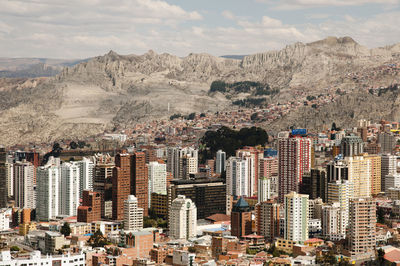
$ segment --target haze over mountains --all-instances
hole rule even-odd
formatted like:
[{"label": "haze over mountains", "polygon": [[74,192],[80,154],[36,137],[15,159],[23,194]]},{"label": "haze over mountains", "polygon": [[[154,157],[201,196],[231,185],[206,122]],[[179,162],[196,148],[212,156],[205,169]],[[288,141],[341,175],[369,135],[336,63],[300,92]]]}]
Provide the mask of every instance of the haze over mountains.
[{"label": "haze over mountains", "polygon": [[[373,117],[398,118],[400,113],[400,100],[396,89],[380,95],[368,94],[368,89],[388,86],[399,82],[400,76],[396,73],[382,71],[377,75],[377,70],[388,64],[400,63],[400,44],[371,49],[361,46],[349,37],[338,38],[329,37],[323,40],[307,44],[299,43],[292,44],[279,51],[271,51],[245,56],[241,59],[216,57],[206,54],[190,54],[183,58],[168,54],[160,54],[150,51],[142,55],[120,55],[112,51],[103,56],[99,56],[70,67],[65,67],[56,77],[29,79],[0,79],[0,134],[4,137],[0,142],[6,145],[28,142],[53,141],[60,138],[77,138],[102,133],[105,129],[126,127],[144,119],[166,117],[176,113],[216,111],[238,108],[233,102],[240,100],[261,99],[262,107],[270,103],[286,103],[299,100],[297,91],[305,92],[309,95],[320,95],[333,88],[349,92],[336,101],[317,108],[306,107],[295,110],[274,123],[264,126],[268,129],[278,130],[293,125],[300,125],[299,120],[310,120],[308,126],[317,127],[335,120],[337,126],[344,126],[357,119]],[[228,93],[223,91],[209,92],[211,82],[221,80],[230,83],[248,81],[266,85],[280,93],[255,95],[251,90],[241,90]],[[368,103],[370,107],[362,106]]]}]

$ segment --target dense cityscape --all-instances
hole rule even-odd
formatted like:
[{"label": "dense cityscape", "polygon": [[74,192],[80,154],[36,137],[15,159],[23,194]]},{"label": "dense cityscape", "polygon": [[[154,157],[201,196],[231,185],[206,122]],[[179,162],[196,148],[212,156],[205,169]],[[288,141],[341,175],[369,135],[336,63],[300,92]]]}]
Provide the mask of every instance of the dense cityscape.
[{"label": "dense cityscape", "polygon": [[[179,122],[175,128],[170,125],[162,137],[157,130],[138,135],[134,132],[105,134],[101,140],[67,141],[56,143],[46,151],[45,146],[1,148],[0,177],[0,229],[0,265],[40,265],[68,262],[72,265],[152,265],[159,264],[182,265],[258,265],[372,264],[395,263],[400,260],[399,220],[400,210],[400,161],[399,156],[400,122],[359,120],[353,128],[339,129],[333,121],[331,128],[320,132],[292,129],[271,136],[261,129],[246,128],[246,118],[234,131],[220,124],[202,126],[207,116],[196,114],[188,120],[193,125],[182,127]],[[237,132],[241,139],[233,137],[227,142],[211,143],[206,137],[219,138],[224,134]],[[255,138],[257,143],[254,147],[247,144]],[[139,126],[135,130],[146,131]]]}]

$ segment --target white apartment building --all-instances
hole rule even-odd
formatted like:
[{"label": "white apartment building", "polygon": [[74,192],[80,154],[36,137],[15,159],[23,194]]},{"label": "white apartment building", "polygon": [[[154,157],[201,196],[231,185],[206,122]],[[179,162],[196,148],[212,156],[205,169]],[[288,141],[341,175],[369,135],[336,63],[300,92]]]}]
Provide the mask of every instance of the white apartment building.
[{"label": "white apartment building", "polygon": [[34,181],[35,170],[33,165],[28,162],[19,162],[14,164],[13,170],[14,180],[14,186],[15,206],[19,208],[23,208],[36,209],[36,197]]},{"label": "white apartment building", "polygon": [[60,168],[55,166],[49,165],[44,166],[37,168],[37,207],[36,209],[38,221],[48,221],[53,218],[59,215],[59,210],[60,206],[59,202]]},{"label": "white apartment building", "polygon": [[148,188],[149,191],[148,196],[148,204],[150,209],[151,203],[151,195],[152,193],[156,193],[166,195],[167,193],[167,183],[166,178],[167,174],[166,169],[166,164],[161,163],[157,162],[150,162],[148,165],[148,183],[149,181]]},{"label": "white apartment building", "polygon": [[169,234],[170,238],[175,239],[188,239],[196,237],[197,223],[197,209],[195,205],[192,200],[187,198],[183,195],[178,195],[178,197],[172,201],[169,213]]},{"label": "white apartment building", "polygon": [[293,191],[284,197],[284,212],[285,216],[284,233],[284,239],[294,241],[303,242],[308,240],[309,235],[308,224],[309,226],[308,204],[309,196],[307,195],[299,194]]},{"label": "white apartment building", "polygon": [[79,168],[80,180],[80,189],[79,194],[81,198],[82,196],[82,191],[85,190],[92,190],[93,188],[94,173],[95,163],[93,162],[88,158],[83,157],[81,161],[76,162]]},{"label": "white apartment building", "polygon": [[73,266],[83,266],[86,264],[85,259],[85,254],[74,255],[68,254],[67,255],[55,256],[47,255],[42,257],[40,251],[34,251],[27,256],[23,257],[13,258],[9,250],[4,251],[0,251],[0,266],[9,266],[38,265],[36,266],[43,265],[50,265]]},{"label": "white apartment building", "polygon": [[143,208],[138,208],[138,202],[137,198],[133,195],[129,195],[127,200],[124,201],[124,230],[131,231],[136,231],[143,228]]},{"label": "white apartment building", "polygon": [[77,163],[72,162],[70,163],[63,163],[60,168],[61,176],[60,174],[59,197],[59,204],[60,208],[59,211],[59,215],[77,216],[77,208],[80,204],[79,201],[80,197],[79,193],[80,189],[80,171],[79,167]]}]

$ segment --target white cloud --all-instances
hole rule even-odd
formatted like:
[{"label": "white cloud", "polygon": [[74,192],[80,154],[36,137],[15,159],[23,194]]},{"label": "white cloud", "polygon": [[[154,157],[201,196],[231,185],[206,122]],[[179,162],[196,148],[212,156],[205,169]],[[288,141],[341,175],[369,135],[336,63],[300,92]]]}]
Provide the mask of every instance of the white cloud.
[{"label": "white cloud", "polygon": [[359,6],[367,4],[373,4],[392,5],[396,5],[400,4],[400,0],[256,0],[256,2],[271,4],[275,9],[288,10],[294,9],[311,8],[315,7],[334,6]]},{"label": "white cloud", "polygon": [[235,19],[235,16],[231,11],[225,10],[220,14],[223,14],[221,15],[227,19],[228,19],[232,20]]}]

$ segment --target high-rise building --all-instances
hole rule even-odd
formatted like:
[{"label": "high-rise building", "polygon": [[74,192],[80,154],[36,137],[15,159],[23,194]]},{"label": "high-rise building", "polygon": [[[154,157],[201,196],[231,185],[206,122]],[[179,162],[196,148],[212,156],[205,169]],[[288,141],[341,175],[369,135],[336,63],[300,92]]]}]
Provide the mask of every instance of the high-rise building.
[{"label": "high-rise building", "polygon": [[129,195],[127,200],[125,200],[124,205],[124,230],[131,230],[136,231],[143,228],[143,208],[139,208],[138,206],[138,202],[137,198],[133,195]]},{"label": "high-rise building", "polygon": [[131,186],[130,188],[131,172],[131,155],[126,153],[122,154],[117,154],[115,158],[115,168],[113,169],[112,184],[112,218],[115,220],[122,220],[124,217],[124,202],[130,194]]},{"label": "high-rise building", "polygon": [[149,200],[149,194],[148,196],[149,191],[148,186],[149,186],[148,175],[148,167],[147,169],[145,154],[142,152],[135,152],[131,158],[131,173],[130,190],[130,194],[135,196],[138,201],[138,206],[143,209],[144,216],[148,216]]},{"label": "high-rise building", "polygon": [[346,228],[348,224],[349,214],[349,202],[352,197],[354,197],[354,186],[350,181],[346,180],[339,180],[334,182],[328,183],[327,198],[327,202],[331,204],[338,202],[340,206],[341,211],[340,222],[340,228],[339,237],[344,239],[346,235]]},{"label": "high-rise building", "polygon": [[342,211],[338,202],[333,203],[322,206],[322,217],[321,221],[322,225],[322,235],[326,237],[328,239],[333,241],[337,241],[343,239],[343,231],[341,225],[341,219]]},{"label": "high-rise building", "polygon": [[226,170],[226,153],[224,151],[220,150],[218,150],[216,154],[216,173],[219,174],[220,174]]},{"label": "high-rise building", "polygon": [[236,151],[236,157],[244,159],[250,158],[250,160],[247,160],[249,164],[249,191],[251,196],[255,196],[258,190],[258,178],[261,177],[260,172],[260,161],[264,156],[264,155],[263,151],[254,147],[245,147],[242,149],[240,149]]},{"label": "high-rise building", "polygon": [[397,156],[389,154],[385,154],[381,155],[381,191],[385,191],[385,177],[389,174],[395,174],[397,170],[396,167],[397,169],[396,163],[397,165]]},{"label": "high-rise building", "polygon": [[395,136],[391,133],[385,132],[383,132],[378,135],[378,142],[381,146],[381,152],[383,153],[392,154],[396,144],[396,140]]},{"label": "high-rise building", "polygon": [[385,185],[384,191],[385,193],[389,193],[389,189],[392,188],[399,188],[400,186],[400,174],[398,173],[392,173],[394,174],[389,174],[384,177],[384,181]]},{"label": "high-rise building", "polygon": [[80,172],[80,197],[82,197],[82,194],[83,190],[93,190],[93,183],[95,171],[94,169],[95,165],[90,159],[84,157],[82,160],[77,162]]},{"label": "high-rise building", "polygon": [[302,181],[303,173],[311,171],[311,146],[312,142],[310,138],[295,136],[289,136],[281,132],[278,136],[278,147],[279,181],[279,198],[280,202],[283,202],[284,196],[292,191],[299,192],[299,186]]},{"label": "high-rise building", "polygon": [[88,190],[84,190],[82,194],[83,197],[81,206],[79,206],[77,211],[78,215],[77,220],[79,222],[90,223],[94,221],[100,221],[101,219],[101,196],[99,192],[95,192]]},{"label": "high-rise building", "polygon": [[325,201],[327,187],[327,183],[326,172],[324,169],[311,169],[311,171],[309,172],[305,172],[303,175],[302,182],[300,185],[300,193],[309,195],[310,200],[311,199],[321,198]]},{"label": "high-rise building", "polygon": [[346,157],[345,160],[348,166],[348,180],[353,184],[354,188],[354,197],[358,198],[365,197],[371,197],[371,160],[370,160],[363,156],[354,156],[352,157]]},{"label": "high-rise building", "polygon": [[230,157],[227,162],[226,172],[227,196],[233,195],[231,196],[251,196],[251,191],[249,181],[251,179],[250,170],[252,164],[252,160],[250,157],[242,158],[234,157]]},{"label": "high-rise building", "polygon": [[[6,183],[8,185],[6,185],[8,192],[8,197],[10,197],[14,196],[14,190],[13,192],[14,186],[14,180],[13,171],[14,173],[13,167],[13,163],[7,162],[6,163]],[[0,170],[1,172],[1,168]],[[1,192],[1,188],[0,190]]]},{"label": "high-rise building", "polygon": [[341,154],[346,157],[349,157],[361,154],[364,152],[364,143],[360,137],[355,135],[348,135],[350,136],[345,136],[341,141]]},{"label": "high-rise building", "polygon": [[258,192],[257,194],[258,202],[262,202],[271,199],[271,178],[264,177],[260,177],[258,180],[259,184],[258,185]]},{"label": "high-rise building", "polygon": [[0,208],[4,208],[7,207],[8,201],[7,197],[8,193],[7,181],[7,167],[6,169],[7,154],[4,148],[0,146]]},{"label": "high-rise building", "polygon": [[[15,163],[13,168],[14,172],[14,186],[15,206],[19,208],[23,208],[36,209],[36,195],[35,186],[34,182],[35,170],[34,166],[30,163],[25,161],[26,162],[21,162]],[[5,192],[6,196],[8,194]]]},{"label": "high-rise building", "polygon": [[170,208],[169,215],[169,236],[173,239],[188,239],[196,237],[197,223],[197,213],[196,206],[192,200],[188,199],[184,195],[180,195],[175,199],[173,200]]},{"label": "high-rise building", "polygon": [[260,177],[269,177],[278,176],[278,158],[276,157],[268,157],[260,159]]},{"label": "high-rise building", "polygon": [[308,201],[309,196],[307,195],[299,194],[293,191],[284,197],[284,212],[285,216],[284,233],[284,239],[292,241],[301,242],[307,241],[309,236],[308,227],[308,210]]},{"label": "high-rise building", "polygon": [[50,165],[39,167],[37,169],[37,196],[36,213],[38,221],[48,221],[54,218],[59,215],[60,204],[59,203],[59,197],[60,173],[60,168],[56,166]]},{"label": "high-rise building", "polygon": [[167,172],[171,173],[172,174],[174,179],[180,178],[179,177],[179,169],[180,157],[179,148],[177,147],[169,147],[167,150]]},{"label": "high-rise building", "polygon": [[190,147],[181,148],[177,147],[169,147],[167,151],[167,171],[173,174],[174,179],[189,179],[189,175],[197,173],[198,169],[198,150]]},{"label": "high-rise building", "polygon": [[333,182],[339,180],[348,180],[348,167],[347,162],[343,160],[335,159],[335,160],[328,163],[327,166],[327,181],[328,183]]},{"label": "high-rise building", "polygon": [[212,178],[214,179],[181,180],[172,180],[170,188],[170,199],[171,201],[176,198],[180,195],[184,195],[195,203],[197,211],[197,215],[198,219],[204,219],[207,217],[217,213],[226,213],[226,199],[227,201],[226,192],[226,186],[222,179],[218,179]]},{"label": "high-rise building", "polygon": [[381,191],[381,156],[370,154],[364,154],[363,157],[370,161],[370,181],[371,189],[370,187],[371,193],[372,195],[376,195],[380,193]]},{"label": "high-rise building", "polygon": [[375,255],[376,241],[376,203],[373,199],[369,198],[358,198],[350,200],[349,215],[348,238],[349,250],[350,256],[356,256],[369,257]]},{"label": "high-rise building", "polygon": [[77,214],[77,209],[79,205],[79,201],[80,197],[79,195],[80,189],[80,175],[79,168],[78,164],[72,162],[70,163],[63,163],[60,168],[61,176],[60,174],[59,195],[59,207],[60,205],[59,214],[63,215],[74,216],[78,215]]},{"label": "high-rise building", "polygon": [[271,201],[267,201],[261,202],[256,205],[256,221],[257,235],[264,236],[270,243],[277,237],[279,237],[279,230],[280,212],[279,214],[280,209],[280,205],[270,200]]},{"label": "high-rise building", "polygon": [[115,164],[110,162],[106,163],[101,162],[96,164],[93,184],[93,191],[100,193],[101,197],[101,212],[102,217],[107,218],[112,218],[110,217],[106,217],[105,212],[106,214],[106,203],[109,204],[111,203],[112,208],[112,181],[113,171]]},{"label": "high-rise building", "polygon": [[154,193],[166,195],[167,193],[167,180],[166,164],[157,162],[150,162],[148,165],[148,198],[149,196],[148,202],[149,208],[151,204],[151,197],[152,193]]},{"label": "high-rise building", "polygon": [[243,197],[240,197],[236,204],[233,206],[231,214],[231,235],[236,237],[241,238],[252,233],[252,222],[251,211],[249,205],[244,199]]}]

